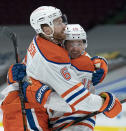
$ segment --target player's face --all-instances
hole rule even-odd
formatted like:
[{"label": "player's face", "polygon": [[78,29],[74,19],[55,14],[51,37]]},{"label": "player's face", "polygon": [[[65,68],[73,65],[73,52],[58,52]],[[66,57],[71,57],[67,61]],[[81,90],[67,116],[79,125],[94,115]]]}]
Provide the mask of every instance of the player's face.
[{"label": "player's face", "polygon": [[64,40],[66,37],[65,33],[64,33],[66,26],[63,22],[61,17],[60,17],[55,20],[54,21],[54,36],[53,36],[55,39]]},{"label": "player's face", "polygon": [[65,44],[65,47],[69,54],[69,55],[72,59],[77,58],[80,56],[85,49],[85,45],[82,40],[67,40]]}]

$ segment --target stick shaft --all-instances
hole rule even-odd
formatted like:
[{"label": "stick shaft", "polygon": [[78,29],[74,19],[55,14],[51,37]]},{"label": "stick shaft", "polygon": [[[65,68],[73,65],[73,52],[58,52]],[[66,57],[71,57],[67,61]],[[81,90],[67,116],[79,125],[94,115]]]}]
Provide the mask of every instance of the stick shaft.
[{"label": "stick shaft", "polygon": [[[19,81],[19,95],[21,104],[22,114],[23,119],[24,131],[26,131],[26,123],[25,116],[26,114],[25,109],[25,105],[23,93],[22,88],[22,81]],[[15,57],[16,63],[19,63],[19,57],[18,52],[17,41],[16,36],[17,35],[13,34],[14,35],[12,39],[14,47],[15,53]]]},{"label": "stick shaft", "polygon": [[[12,40],[14,48],[15,57],[16,63],[19,63],[18,51],[17,42],[16,34],[10,31],[9,31],[7,27],[3,27],[3,31],[2,29],[4,35],[5,35]],[[25,109],[25,104],[24,97],[22,89],[22,81],[19,81],[19,96],[21,104],[21,108],[23,121],[24,131],[26,131],[26,125],[25,114],[26,116]]]}]

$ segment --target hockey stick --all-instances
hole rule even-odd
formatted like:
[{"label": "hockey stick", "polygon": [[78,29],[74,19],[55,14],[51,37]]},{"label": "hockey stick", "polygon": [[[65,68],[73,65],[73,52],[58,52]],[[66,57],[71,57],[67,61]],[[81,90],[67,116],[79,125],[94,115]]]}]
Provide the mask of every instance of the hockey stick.
[{"label": "hockey stick", "polygon": [[[17,42],[17,38],[15,33],[11,31],[6,27],[3,27],[2,32],[5,36],[6,34],[6,37],[10,39],[12,42],[14,47],[15,57],[16,63],[19,63],[18,51]],[[19,81],[19,96],[21,104],[21,108],[22,114],[23,119],[24,131],[26,131],[25,115],[26,114],[25,109],[25,105],[24,98],[22,90],[22,81]]]},{"label": "hockey stick", "polygon": [[[60,131],[68,127],[76,124],[83,120],[87,119],[94,116],[99,114],[103,112],[96,111],[92,113],[83,117],[77,118],[76,120],[72,121],[71,122],[66,124],[63,126],[58,128],[58,129],[52,131]],[[126,102],[126,99],[124,99],[120,101],[122,104]]]}]

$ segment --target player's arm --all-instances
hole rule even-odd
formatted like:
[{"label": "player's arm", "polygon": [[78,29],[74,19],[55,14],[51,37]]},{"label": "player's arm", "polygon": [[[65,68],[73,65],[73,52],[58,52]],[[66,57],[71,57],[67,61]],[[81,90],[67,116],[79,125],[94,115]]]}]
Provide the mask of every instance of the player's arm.
[{"label": "player's arm", "polygon": [[24,96],[25,102],[28,102],[33,105],[34,104],[36,104],[36,106],[41,107],[43,108],[48,98],[48,97],[50,94],[52,90],[50,89],[49,88],[49,87],[42,83],[38,81],[31,78],[30,78],[28,82],[28,80],[26,81],[22,79],[24,79],[25,75],[26,77],[26,66],[23,64],[14,64],[16,65],[11,65],[8,72],[8,76],[7,79],[8,83],[8,87],[7,87],[9,92],[13,92],[14,91],[19,90],[18,83],[18,82],[23,80],[22,87],[22,91]]},{"label": "player's arm", "polygon": [[[109,109],[112,110],[108,107],[110,106],[115,108],[114,111],[117,111],[117,114],[122,110],[120,109],[122,108],[118,108],[118,104],[121,107],[120,104],[121,106],[120,102],[119,104],[116,103],[116,99],[113,99],[115,98],[110,96],[112,95],[106,95],[103,99],[102,95],[96,95],[92,94],[86,89],[86,85],[84,85],[80,82],[79,81],[76,75],[72,69],[68,67],[71,65],[67,64],[65,65],[59,64],[61,65],[57,64],[48,63],[48,64],[46,67],[48,71],[51,67],[51,71],[46,72],[45,77],[47,77],[48,77],[48,83],[49,86],[51,86],[71,108],[73,112],[74,111],[80,110],[89,111],[98,111],[96,110],[102,111],[106,110],[107,112]],[[50,85],[49,84],[51,83],[51,85]],[[50,76],[49,78],[48,76]],[[41,78],[40,76],[39,78]],[[52,71],[54,72],[51,72]],[[117,107],[117,110],[116,109]]]}]

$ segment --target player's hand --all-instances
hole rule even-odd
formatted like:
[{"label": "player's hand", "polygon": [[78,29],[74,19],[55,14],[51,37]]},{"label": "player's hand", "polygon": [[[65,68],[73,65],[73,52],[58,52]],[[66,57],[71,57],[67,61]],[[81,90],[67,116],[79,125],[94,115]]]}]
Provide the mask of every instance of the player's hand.
[{"label": "player's hand", "polygon": [[113,118],[119,114],[122,110],[122,106],[119,100],[112,94],[107,92],[104,92],[99,95],[104,99],[104,101],[102,108],[101,106],[100,112],[103,112],[107,117],[112,118]]},{"label": "player's hand", "polygon": [[92,80],[93,86],[94,86],[101,82],[101,78],[102,79],[104,74],[104,70],[101,68],[99,69],[98,69],[95,71],[94,72],[92,76]]},{"label": "player's hand", "polygon": [[8,72],[7,78],[8,84],[10,84],[23,80],[23,79],[26,75],[26,66],[23,64],[14,64],[16,65],[11,65]]},{"label": "player's hand", "polygon": [[[107,75],[108,69],[108,64],[107,60],[103,57],[99,56],[95,56],[91,58],[92,61],[95,67],[96,71],[97,72],[93,74],[94,76],[94,78],[91,78],[94,79],[93,82],[96,81],[94,84],[95,85],[103,81],[106,75]],[[101,76],[98,77],[99,74]],[[98,70],[101,69],[103,70]],[[95,78],[96,77],[97,75],[97,78]],[[104,73],[102,72],[104,71]],[[103,76],[102,74],[103,73]]]}]

